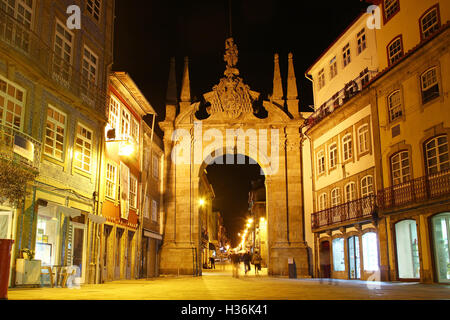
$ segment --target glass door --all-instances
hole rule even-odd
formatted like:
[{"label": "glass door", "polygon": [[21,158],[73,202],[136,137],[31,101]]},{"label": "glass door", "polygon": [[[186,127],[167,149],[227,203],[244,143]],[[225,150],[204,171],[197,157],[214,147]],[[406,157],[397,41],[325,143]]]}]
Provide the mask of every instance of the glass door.
[{"label": "glass door", "polygon": [[450,253],[449,249],[450,227],[450,213],[445,213],[435,216],[432,220],[433,235],[434,241],[435,259],[436,273],[438,277],[438,281],[441,283],[450,283]]},{"label": "glass door", "polygon": [[73,260],[72,265],[78,267],[77,272],[75,276],[81,278],[81,283],[85,283],[85,258],[86,260],[85,253],[85,225],[73,224],[73,228],[72,251],[72,258]]},{"label": "glass door", "polygon": [[361,274],[360,265],[360,258],[359,241],[359,237],[357,236],[353,236],[348,239],[348,246],[349,268],[349,279],[360,279],[360,272]]},{"label": "glass door", "polygon": [[401,279],[420,279],[420,265],[418,245],[417,226],[415,220],[405,220],[400,222],[395,225],[396,241],[397,257],[398,277]]},{"label": "glass door", "polygon": [[0,210],[0,239],[12,239],[12,212],[10,211],[6,211]]}]

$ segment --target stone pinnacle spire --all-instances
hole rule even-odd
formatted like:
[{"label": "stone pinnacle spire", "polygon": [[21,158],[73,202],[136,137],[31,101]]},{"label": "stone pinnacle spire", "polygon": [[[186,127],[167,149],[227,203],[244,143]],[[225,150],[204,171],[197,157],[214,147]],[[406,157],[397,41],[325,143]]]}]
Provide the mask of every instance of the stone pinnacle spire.
[{"label": "stone pinnacle spire", "polygon": [[288,59],[288,68],[287,91],[287,105],[289,113],[296,119],[301,117],[299,110],[299,103],[298,96],[297,83],[295,74],[293,58],[293,54],[289,52]]},{"label": "stone pinnacle spire", "polygon": [[283,99],[283,92],[282,81],[279,63],[279,55],[275,53],[274,58],[274,72],[273,87],[273,91],[272,98],[274,101]]},{"label": "stone pinnacle spire", "polygon": [[181,93],[181,101],[184,102],[191,102],[191,92],[190,88],[189,69],[189,61],[188,57],[185,57],[184,62],[184,71],[182,84]]},{"label": "stone pinnacle spire", "polygon": [[166,100],[166,104],[171,105],[176,105],[178,101],[177,96],[176,74],[175,65],[175,57],[171,57],[170,62],[169,77],[167,91]]}]

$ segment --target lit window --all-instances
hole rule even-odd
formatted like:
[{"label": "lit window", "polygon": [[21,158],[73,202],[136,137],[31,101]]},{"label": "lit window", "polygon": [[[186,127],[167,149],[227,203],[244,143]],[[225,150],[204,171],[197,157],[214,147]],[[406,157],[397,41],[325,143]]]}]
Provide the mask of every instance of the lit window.
[{"label": "lit window", "polygon": [[121,135],[123,140],[127,139],[130,135],[130,130],[131,116],[129,112],[123,108],[122,107],[121,120]]},{"label": "lit window", "polygon": [[48,106],[47,112],[46,131],[45,136],[44,153],[47,155],[59,160],[63,160],[65,137],[65,133],[67,116],[62,112],[56,109],[51,106]]},{"label": "lit window", "polygon": [[7,80],[0,76],[0,125],[5,125],[13,128],[17,130],[22,131],[23,127],[23,121],[25,105],[25,90],[19,87],[15,84]]},{"label": "lit window", "polygon": [[358,129],[359,149],[359,153],[363,153],[369,151],[369,128],[367,124],[362,126]]},{"label": "lit window", "polygon": [[158,157],[154,155],[153,158],[152,165],[153,177],[157,179],[159,178],[159,159]]},{"label": "lit window", "polygon": [[137,193],[138,185],[137,180],[134,176],[130,174],[129,196],[129,201],[130,207],[136,209],[137,207]]},{"label": "lit window", "polygon": [[330,62],[330,79],[332,79],[336,76],[338,72],[337,68],[337,64],[336,57],[334,57]]},{"label": "lit window", "polygon": [[117,167],[115,164],[111,163],[107,163],[106,180],[106,197],[113,199],[116,199],[116,195],[117,175]]},{"label": "lit window", "polygon": [[402,116],[402,108],[400,91],[395,91],[395,92],[390,95],[389,94],[388,101],[389,113],[390,121],[392,122]]},{"label": "lit window", "polygon": [[93,136],[92,131],[88,129],[80,124],[78,124],[76,133],[75,152],[75,167],[86,172],[90,172],[91,168],[92,150],[92,140]]},{"label": "lit window", "polygon": [[117,128],[119,123],[120,106],[120,102],[115,97],[111,95],[109,109],[109,115],[108,117],[110,126],[113,128]]},{"label": "lit window", "polygon": [[331,191],[331,206],[334,207],[340,205],[341,201],[341,192],[339,188],[336,188]]},{"label": "lit window", "polygon": [[356,199],[356,185],[354,182],[350,182],[352,183],[348,183],[345,187],[345,190],[346,202],[348,202],[352,201]]},{"label": "lit window", "polygon": [[437,75],[437,71],[436,67],[433,67],[422,74],[421,79],[422,99],[423,103],[426,103],[440,96],[439,90],[439,87]]},{"label": "lit window", "polygon": [[389,62],[390,66],[391,65],[398,61],[403,55],[403,51],[402,38],[398,37],[392,41],[388,46]]},{"label": "lit window", "polygon": [[352,138],[350,134],[344,136],[342,143],[343,143],[343,160],[346,161],[352,158],[352,152],[353,154],[352,145]]},{"label": "lit window", "polygon": [[408,151],[403,151],[395,154],[391,159],[391,171],[392,175],[393,185],[404,183],[410,180],[410,172],[409,155]]},{"label": "lit window", "polygon": [[131,124],[131,135],[133,139],[137,142],[139,142],[139,124],[133,117]]},{"label": "lit window", "polygon": [[358,49],[357,50],[358,54],[362,53],[366,48],[367,47],[366,40],[366,35],[364,27],[357,35],[357,45]]},{"label": "lit window", "polygon": [[97,83],[98,57],[85,45],[84,50],[82,68],[82,89],[85,94],[91,93],[95,87]]},{"label": "lit window", "polygon": [[157,222],[158,218],[157,220],[158,215],[157,213],[158,209],[158,205],[157,201],[153,200],[152,201],[152,221]]},{"label": "lit window", "polygon": [[365,271],[379,271],[378,256],[378,247],[377,236],[375,232],[369,232],[362,235],[363,255],[363,263]]},{"label": "lit window", "polygon": [[424,39],[428,37],[434,33],[434,32],[440,28],[440,23],[438,7],[436,6],[427,11],[421,19],[420,22],[422,37]]},{"label": "lit window", "polygon": [[55,51],[53,67],[54,74],[55,78],[67,86],[69,85],[71,74],[71,67],[72,63],[73,55],[74,36],[72,32],[66,28],[65,24],[64,24],[57,20],[56,23],[56,27],[54,45],[54,51]]},{"label": "lit window", "polygon": [[429,175],[437,173],[446,170],[450,168],[449,154],[448,145],[448,141],[446,136],[439,136],[434,138],[427,142],[425,147],[426,155],[426,160],[427,170]]},{"label": "lit window", "polygon": [[400,9],[399,2],[398,0],[385,0],[384,3],[384,9],[385,19],[388,20],[396,14],[399,10]]},{"label": "lit window", "polygon": [[329,148],[329,165],[330,169],[332,169],[336,167],[337,163],[337,148],[336,144],[332,144]]},{"label": "lit window", "polygon": [[351,53],[349,44],[347,44],[343,49],[343,64],[345,68],[351,61]]},{"label": "lit window", "polygon": [[319,196],[319,211],[322,211],[326,209],[327,207],[327,195],[328,194],[324,193]]},{"label": "lit window", "polygon": [[342,238],[337,238],[332,241],[333,262],[334,271],[345,271],[345,258],[344,243],[344,239]]},{"label": "lit window", "polygon": [[324,69],[323,69],[319,72],[318,77],[318,82],[319,90],[323,88],[325,85],[325,76]]},{"label": "lit window", "polygon": [[365,176],[361,181],[361,195],[363,198],[373,194],[373,177],[371,176]]},{"label": "lit window", "polygon": [[320,151],[317,156],[318,174],[321,174],[325,172],[325,159],[323,151]]},{"label": "lit window", "polygon": [[101,13],[101,7],[102,1],[100,0],[87,0],[86,7],[87,12],[97,21],[101,20],[100,19]]}]

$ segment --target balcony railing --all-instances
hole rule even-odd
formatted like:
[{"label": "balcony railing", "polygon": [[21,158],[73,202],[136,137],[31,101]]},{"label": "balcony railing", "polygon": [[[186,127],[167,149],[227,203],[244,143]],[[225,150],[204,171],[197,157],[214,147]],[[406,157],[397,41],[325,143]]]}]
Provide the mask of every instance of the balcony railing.
[{"label": "balcony railing", "polygon": [[0,41],[1,41],[27,58],[35,68],[37,68],[45,74],[47,79],[51,81],[60,88],[68,91],[77,97],[81,98],[84,104],[101,115],[106,118],[106,92],[96,85],[88,75],[81,72],[73,67],[71,63],[55,53],[39,36],[4,11],[0,9]]},{"label": "balcony railing", "polygon": [[0,158],[20,164],[34,171],[39,171],[41,156],[41,142],[40,142],[20,131],[4,125],[0,125]]},{"label": "balcony railing", "polygon": [[384,210],[389,210],[395,208],[428,201],[450,195],[450,170],[446,170],[431,175],[422,177],[391,187],[385,189],[379,192],[377,196],[377,204],[379,209]]},{"label": "balcony railing", "polygon": [[323,227],[337,224],[353,220],[357,220],[363,218],[371,219],[375,213],[376,205],[376,198],[374,194],[369,196],[352,201],[333,207],[314,213],[313,213],[311,217],[312,221],[312,229],[317,229]]}]

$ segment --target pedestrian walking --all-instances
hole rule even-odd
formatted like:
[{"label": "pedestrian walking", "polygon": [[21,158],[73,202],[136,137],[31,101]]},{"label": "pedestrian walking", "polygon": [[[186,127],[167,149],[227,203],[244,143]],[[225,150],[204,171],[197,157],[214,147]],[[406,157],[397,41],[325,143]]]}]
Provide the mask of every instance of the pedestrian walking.
[{"label": "pedestrian walking", "polygon": [[214,257],[210,257],[209,259],[210,261],[211,269],[215,269],[215,258]]},{"label": "pedestrian walking", "polygon": [[251,260],[251,255],[249,251],[247,251],[244,253],[243,260],[244,260],[245,274],[247,274],[247,272],[251,270],[251,264],[250,266]]},{"label": "pedestrian walking", "polygon": [[240,257],[236,252],[232,254],[231,255],[231,260],[233,267],[233,277],[238,278],[239,278],[239,269]]},{"label": "pedestrian walking", "polygon": [[255,268],[255,274],[256,276],[261,269],[261,266],[262,258],[258,251],[255,251],[255,252],[252,257],[252,263],[254,264]]}]

